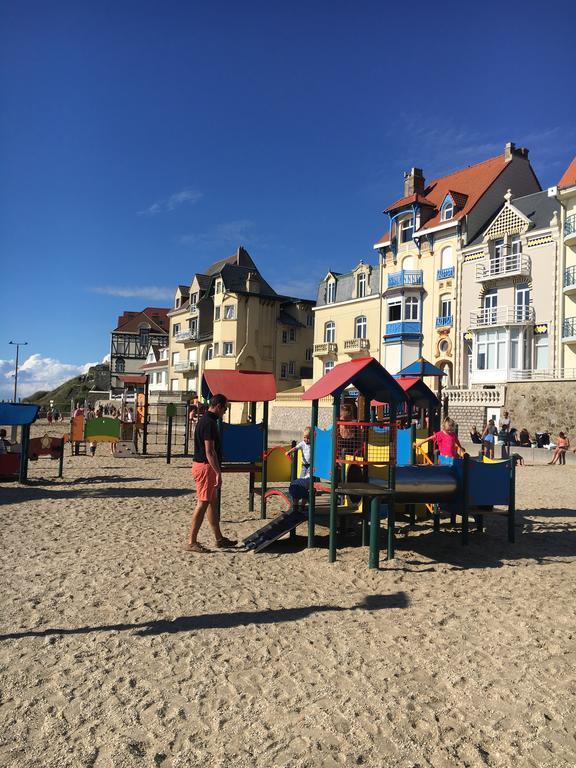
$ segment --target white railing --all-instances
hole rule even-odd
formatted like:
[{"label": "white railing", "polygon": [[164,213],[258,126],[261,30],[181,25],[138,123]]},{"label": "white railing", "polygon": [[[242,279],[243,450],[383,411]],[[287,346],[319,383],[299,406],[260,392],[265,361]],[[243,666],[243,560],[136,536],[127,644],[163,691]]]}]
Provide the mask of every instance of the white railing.
[{"label": "white railing", "polygon": [[347,352],[365,351],[369,350],[370,344],[369,339],[363,338],[354,338],[356,339],[344,340],[344,350]]},{"label": "white railing", "polygon": [[490,308],[485,308],[475,313],[470,313],[470,328],[476,328],[506,325],[523,325],[534,321],[534,308],[530,306],[502,306]]},{"label": "white railing", "polygon": [[198,370],[198,363],[191,361],[186,361],[184,362],[176,363],[173,367],[174,371],[179,372],[192,372]]},{"label": "white railing", "polygon": [[528,256],[521,254],[509,254],[498,257],[485,259],[476,266],[476,281],[481,281],[513,276],[524,276],[529,277],[531,272],[531,261]]},{"label": "white railing", "polygon": [[456,406],[500,406],[504,405],[505,387],[495,387],[488,389],[470,389],[452,390],[450,389],[444,390],[444,395],[448,397],[449,405]]},{"label": "white railing", "polygon": [[551,380],[569,380],[576,379],[576,368],[566,368],[562,369],[552,369],[530,370],[510,370],[510,379],[516,381]]},{"label": "white railing", "polygon": [[314,345],[314,354],[318,355],[337,354],[337,343],[324,342],[326,343],[319,343]]},{"label": "white railing", "polygon": [[182,331],[176,334],[175,337],[177,341],[197,340],[197,331],[187,330],[186,331]]}]

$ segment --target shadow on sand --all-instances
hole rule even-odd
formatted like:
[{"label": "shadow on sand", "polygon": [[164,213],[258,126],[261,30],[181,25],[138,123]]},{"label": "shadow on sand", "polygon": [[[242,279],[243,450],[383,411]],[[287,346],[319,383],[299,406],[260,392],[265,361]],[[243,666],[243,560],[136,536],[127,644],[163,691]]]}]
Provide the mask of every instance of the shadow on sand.
[{"label": "shadow on sand", "polygon": [[156,635],[215,629],[228,629],[240,626],[253,625],[263,625],[299,621],[318,613],[365,611],[374,611],[393,608],[406,608],[409,604],[408,596],[403,591],[385,595],[369,595],[357,605],[350,607],[333,606],[324,604],[292,608],[268,609],[257,611],[241,611],[229,613],[218,613],[180,617],[173,620],[156,620],[132,624],[124,623],[74,628],[50,628],[43,630],[31,630],[0,635],[0,641],[36,637],[40,638],[57,635],[83,635],[97,632],[128,631],[138,630],[134,633],[138,636]]},{"label": "shadow on sand", "polygon": [[40,488],[32,488],[28,490],[22,486],[15,488],[5,488],[0,499],[0,505],[13,504],[32,501],[39,501],[45,499],[63,499],[78,500],[96,498],[162,498],[183,496],[192,494],[190,489],[174,488],[114,488],[106,487],[98,488],[82,487],[77,489],[47,490]]}]

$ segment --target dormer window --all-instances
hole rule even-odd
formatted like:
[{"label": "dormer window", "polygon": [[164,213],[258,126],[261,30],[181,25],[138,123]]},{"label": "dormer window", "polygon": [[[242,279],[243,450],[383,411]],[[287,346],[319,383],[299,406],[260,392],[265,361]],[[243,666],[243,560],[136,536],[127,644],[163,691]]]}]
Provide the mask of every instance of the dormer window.
[{"label": "dormer window", "polygon": [[217,279],[215,283],[215,292],[216,294],[220,294],[222,291],[222,281],[221,279]]},{"label": "dormer window", "polygon": [[447,196],[444,201],[442,205],[441,212],[441,221],[447,221],[453,218],[455,209],[454,202],[450,196]]},{"label": "dormer window", "polygon": [[336,282],[332,279],[327,285],[327,296],[326,301],[329,305],[329,303],[334,303],[336,299]]},{"label": "dormer window", "polygon": [[367,277],[365,272],[363,272],[357,275],[357,298],[362,298],[366,296],[366,286],[367,282],[366,277]]},{"label": "dormer window", "polygon": [[414,227],[414,217],[412,216],[404,220],[401,224],[401,243],[409,242],[413,239]]}]

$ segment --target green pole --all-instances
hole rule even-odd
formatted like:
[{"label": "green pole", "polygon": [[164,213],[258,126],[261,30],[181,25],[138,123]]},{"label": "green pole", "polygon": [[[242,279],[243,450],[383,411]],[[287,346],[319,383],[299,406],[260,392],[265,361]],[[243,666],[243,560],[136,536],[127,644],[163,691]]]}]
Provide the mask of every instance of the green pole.
[{"label": "green pole", "polygon": [[333,427],[333,448],[332,453],[330,505],[329,536],[329,562],[332,563],[336,561],[337,515],[337,491],[338,475],[336,462],[337,456],[337,423],[339,415],[340,401],[341,396],[339,392],[337,395],[333,395],[332,421]]},{"label": "green pole", "polygon": [[380,499],[377,497],[372,497],[370,503],[370,517],[369,540],[369,569],[379,569],[379,552],[380,548],[379,544],[380,534]]},{"label": "green pole", "polygon": [[310,480],[308,504],[308,548],[313,548],[315,545],[315,499],[314,476],[315,454],[315,434],[318,423],[318,412],[319,408],[317,399],[312,401],[311,422],[310,426],[311,430],[310,439]]},{"label": "green pole", "polygon": [[510,460],[510,480],[509,493],[508,516],[508,540],[511,544],[515,542],[515,513],[516,509],[515,504],[515,463],[513,457]]},{"label": "green pole", "polygon": [[146,375],[146,379],[144,391],[144,402],[143,425],[142,450],[142,455],[147,455],[148,435],[148,426],[149,404],[149,375]]},{"label": "green pole", "polygon": [[395,443],[396,439],[396,403],[394,402],[389,405],[389,488],[391,492],[388,505],[387,536],[387,559],[390,560],[394,558],[395,514],[394,495],[395,487],[396,465],[396,447]]},{"label": "green pole", "polygon": [[[367,496],[362,498],[362,546],[369,546],[371,542],[371,529],[373,518],[373,499]],[[364,396],[364,409],[363,420],[366,422],[374,422],[374,409],[370,404],[370,398]],[[364,464],[363,473],[365,482],[368,482],[368,467]],[[368,438],[365,445],[364,460],[367,462]]]},{"label": "green pole", "polygon": [[268,448],[268,422],[269,404],[266,400],[263,404],[263,422],[262,426],[263,444],[262,469],[261,494],[261,519],[266,519],[266,502],[267,480],[267,456],[266,456]]}]

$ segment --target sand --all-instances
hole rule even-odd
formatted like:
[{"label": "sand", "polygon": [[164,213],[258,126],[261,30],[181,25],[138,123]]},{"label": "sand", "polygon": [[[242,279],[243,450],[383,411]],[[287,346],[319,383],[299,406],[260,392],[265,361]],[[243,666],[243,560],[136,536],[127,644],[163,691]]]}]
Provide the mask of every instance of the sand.
[{"label": "sand", "polygon": [[[351,546],[339,551],[338,563],[328,564],[324,540],[318,549],[306,550],[303,534],[295,545],[281,543],[262,555],[219,551],[209,555],[190,555],[181,550],[194,501],[188,459],[177,458],[168,466],[162,458],[115,459],[101,445],[95,458],[66,456],[64,480],[55,480],[57,464],[46,459],[31,466],[29,487],[0,483],[2,546],[2,591],[0,627],[0,765],[16,768],[207,766],[227,768],[280,766],[511,767],[576,766],[575,648],[576,472],[575,467],[528,467],[518,470],[518,542],[508,545],[503,521],[489,519],[486,534],[474,534],[465,549],[454,532],[421,532],[398,541],[397,557],[376,572],[367,570],[367,549]],[[247,478],[229,475],[225,480],[223,514],[225,534],[241,538],[259,527],[257,514],[247,513]],[[207,528],[201,539],[212,544]]]}]

